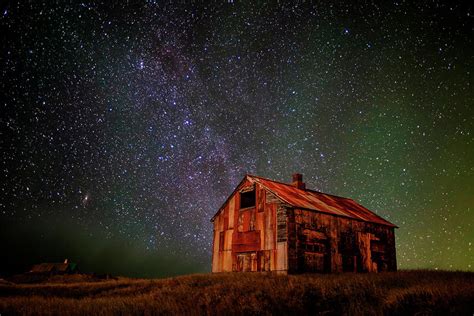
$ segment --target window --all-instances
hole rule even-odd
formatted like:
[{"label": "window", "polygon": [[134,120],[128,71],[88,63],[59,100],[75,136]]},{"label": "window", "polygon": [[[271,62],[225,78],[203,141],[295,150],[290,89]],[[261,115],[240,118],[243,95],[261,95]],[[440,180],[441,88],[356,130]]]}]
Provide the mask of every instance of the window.
[{"label": "window", "polygon": [[255,190],[251,190],[253,191],[244,192],[240,193],[240,206],[241,210],[243,208],[254,207],[255,205]]}]

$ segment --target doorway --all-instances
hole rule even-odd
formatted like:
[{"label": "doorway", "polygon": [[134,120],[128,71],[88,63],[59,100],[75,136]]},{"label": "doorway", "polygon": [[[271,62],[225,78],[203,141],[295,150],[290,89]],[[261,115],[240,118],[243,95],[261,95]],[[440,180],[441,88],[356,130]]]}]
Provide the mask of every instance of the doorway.
[{"label": "doorway", "polygon": [[255,252],[247,252],[245,253],[241,253],[237,254],[237,272],[256,272],[258,267],[257,262],[257,253]]}]

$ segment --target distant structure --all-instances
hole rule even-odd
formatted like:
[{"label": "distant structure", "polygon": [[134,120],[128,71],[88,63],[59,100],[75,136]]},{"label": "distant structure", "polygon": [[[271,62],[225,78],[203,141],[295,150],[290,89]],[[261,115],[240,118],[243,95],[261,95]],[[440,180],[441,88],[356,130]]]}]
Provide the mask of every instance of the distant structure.
[{"label": "distant structure", "polygon": [[78,268],[76,263],[72,263],[67,259],[65,259],[63,263],[43,263],[34,265],[29,272],[31,274],[42,274],[46,275],[63,274],[67,274],[78,273]]},{"label": "distant structure", "polygon": [[214,226],[212,266],[212,272],[249,271],[273,271],[283,273],[327,272],[364,272],[397,271],[394,230],[397,226],[378,216],[353,200],[306,189],[302,174],[293,174],[293,182],[289,184],[279,182],[252,175],[246,175],[211,220]]}]

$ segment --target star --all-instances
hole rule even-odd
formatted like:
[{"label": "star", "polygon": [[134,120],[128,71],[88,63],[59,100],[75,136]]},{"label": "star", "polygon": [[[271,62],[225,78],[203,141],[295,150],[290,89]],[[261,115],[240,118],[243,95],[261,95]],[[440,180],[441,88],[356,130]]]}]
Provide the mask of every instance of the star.
[{"label": "star", "polygon": [[[295,171],[304,174],[308,188],[351,198],[401,227],[396,232],[399,269],[429,268],[472,270],[472,206],[468,197],[474,196],[473,164],[472,57],[471,14],[462,6],[435,1],[430,3],[345,3],[333,5],[278,3],[259,4],[219,3],[181,3],[169,5],[155,0],[141,3],[120,2],[112,7],[96,1],[73,4],[36,1],[3,6],[0,21],[3,36],[0,78],[2,97],[1,121],[5,127],[2,135],[0,219],[1,240],[18,240],[17,244],[2,244],[2,253],[15,253],[24,243],[37,247],[47,259],[65,251],[85,260],[85,270],[113,260],[120,274],[160,276],[209,271],[213,235],[210,220],[247,172],[286,183]],[[167,260],[188,264],[184,267],[156,265]],[[136,261],[143,263],[139,274],[131,268]],[[47,242],[58,239],[73,247],[58,249],[64,244]]]}]

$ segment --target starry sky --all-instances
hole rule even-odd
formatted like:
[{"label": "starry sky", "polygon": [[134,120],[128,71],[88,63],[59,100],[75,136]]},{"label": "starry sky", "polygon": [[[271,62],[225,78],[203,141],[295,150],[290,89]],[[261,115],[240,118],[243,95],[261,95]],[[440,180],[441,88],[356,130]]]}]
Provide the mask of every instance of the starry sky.
[{"label": "starry sky", "polygon": [[155,1],[80,2],[24,1],[1,3],[0,30],[1,161],[0,206],[0,274],[19,272],[38,262],[70,260],[78,263],[82,270],[133,276],[156,277],[210,271],[212,232],[210,219],[247,172],[289,183],[293,172],[303,173],[307,187],[352,198],[400,227],[396,232],[399,269],[416,268],[474,270],[474,96],[472,74],[474,63],[473,11],[470,5],[428,1],[413,5],[403,1],[353,4],[317,1],[291,4],[222,1],[211,4],[186,2],[178,4]]}]

